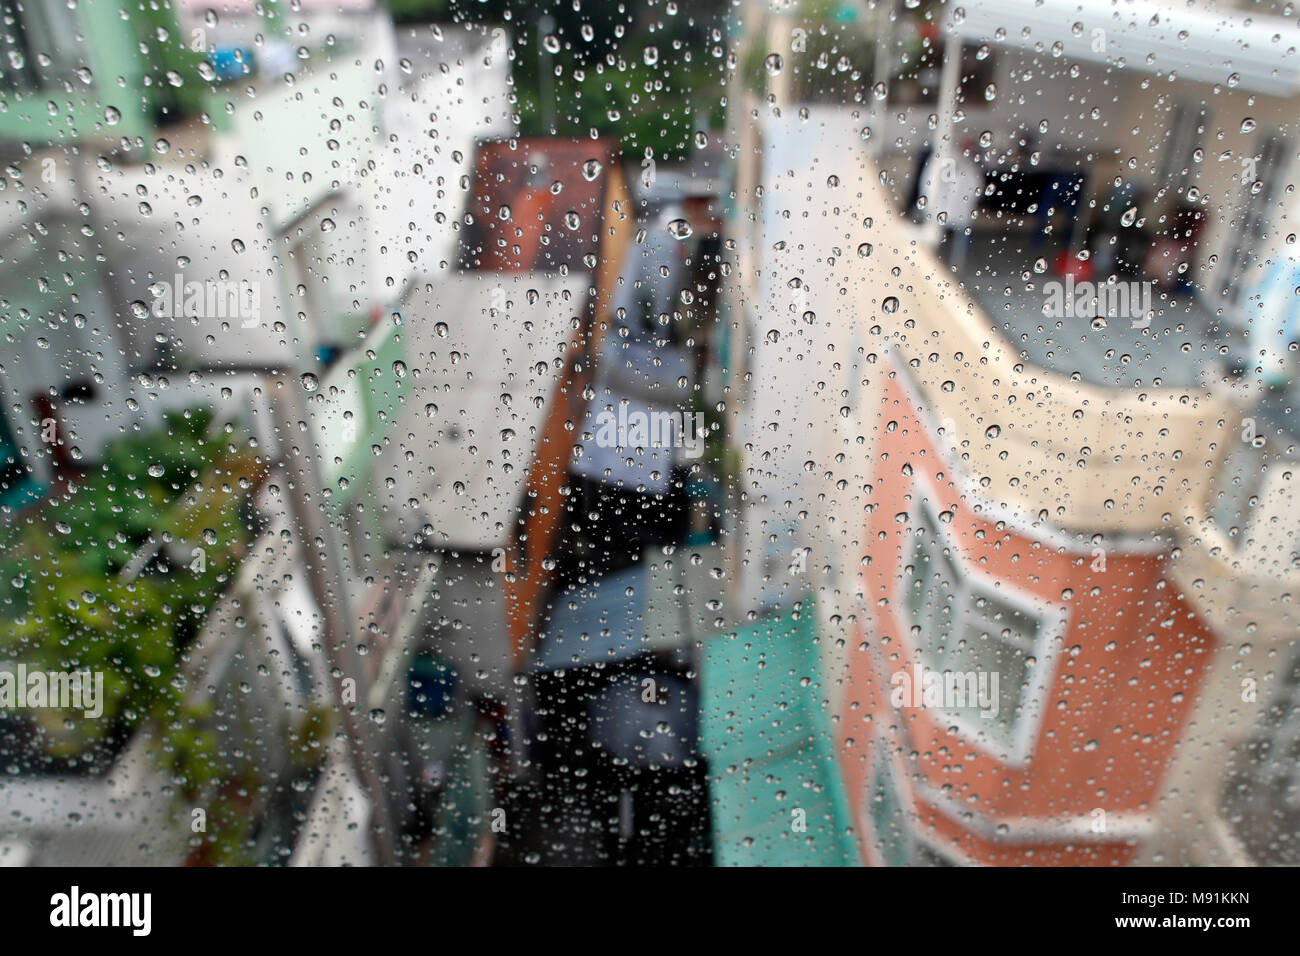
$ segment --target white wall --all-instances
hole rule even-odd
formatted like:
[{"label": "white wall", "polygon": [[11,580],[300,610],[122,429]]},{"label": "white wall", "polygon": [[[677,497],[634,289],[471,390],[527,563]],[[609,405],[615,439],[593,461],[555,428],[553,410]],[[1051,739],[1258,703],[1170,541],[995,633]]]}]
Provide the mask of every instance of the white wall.
[{"label": "white wall", "polygon": [[368,233],[359,248],[364,273],[373,278],[373,287],[364,290],[371,302],[394,302],[408,280],[455,270],[458,252],[460,220],[466,208],[477,140],[509,136],[515,132],[508,100],[508,43],[494,52],[488,38],[445,27],[440,40],[425,25],[399,29],[397,41],[400,54],[412,60],[413,70],[400,90],[393,90],[386,105],[386,137],[374,154],[375,168],[364,185]]}]

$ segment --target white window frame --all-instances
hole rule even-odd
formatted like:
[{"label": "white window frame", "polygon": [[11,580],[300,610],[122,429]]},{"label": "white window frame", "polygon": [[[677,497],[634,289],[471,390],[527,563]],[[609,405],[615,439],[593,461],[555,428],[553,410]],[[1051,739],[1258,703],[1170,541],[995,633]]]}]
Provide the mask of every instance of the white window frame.
[{"label": "white window frame", "polygon": [[899,827],[909,868],[916,867],[917,849],[922,847],[934,855],[946,859],[952,866],[969,867],[977,865],[975,861],[955,847],[943,845],[931,835],[922,831],[917,825],[915,795],[907,783],[906,764],[886,734],[877,734],[874,740],[875,751],[868,765],[862,804],[863,829],[868,838],[866,852],[872,865],[889,866],[880,854],[880,834],[877,830],[872,798],[876,790],[878,779],[877,770],[882,767],[886,770],[884,785],[892,790],[900,813]]},{"label": "white window frame", "polygon": [[1258,276],[1260,265],[1274,250],[1263,243],[1271,237],[1270,230],[1280,216],[1276,203],[1297,169],[1293,155],[1294,138],[1279,126],[1267,126],[1257,131],[1252,152],[1258,151],[1260,165],[1257,171],[1265,185],[1263,198],[1250,196],[1247,184],[1236,178],[1236,192],[1225,197],[1224,208],[1239,200],[1241,204],[1241,218],[1236,227],[1225,229],[1217,244],[1218,267],[1213,276],[1214,302],[1225,311],[1227,321],[1240,328],[1250,327],[1242,315],[1248,308],[1250,278]]},{"label": "white window frame", "polygon": [[[1036,660],[1029,684],[1017,701],[1021,712],[1013,719],[1011,741],[1006,741],[956,712],[940,708],[930,708],[977,748],[1013,766],[1022,766],[1028,761],[1045,712],[1045,700],[1053,678],[1056,653],[1068,625],[1068,611],[984,573],[968,562],[951,533],[939,520],[928,489],[919,481],[913,486],[921,498],[920,507],[937,543],[926,547],[938,547],[956,571],[960,580],[953,588],[955,609],[965,606],[973,592],[981,592],[1038,621],[1037,634],[1028,649],[1021,649]],[[933,655],[927,646],[913,646],[911,642],[911,576],[899,573],[894,600],[902,639],[912,658],[929,666]],[[916,525],[910,521],[902,567],[906,567],[915,546]],[[1009,743],[1005,755],[999,747]]]}]

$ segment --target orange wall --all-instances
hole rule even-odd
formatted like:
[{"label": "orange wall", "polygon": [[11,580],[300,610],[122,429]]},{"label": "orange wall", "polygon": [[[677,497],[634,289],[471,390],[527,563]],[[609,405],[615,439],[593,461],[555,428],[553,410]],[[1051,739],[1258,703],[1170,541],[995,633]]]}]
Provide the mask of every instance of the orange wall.
[{"label": "orange wall", "polygon": [[600,343],[610,323],[616,284],[632,231],[631,199],[620,165],[607,158],[600,218],[593,236],[601,251],[601,266],[596,275],[589,320],[571,336],[567,369],[556,387],[529,472],[523,502],[522,525],[507,554],[506,594],[507,620],[515,669],[524,669],[535,638],[540,615],[554,575],[542,565],[558,545],[565,504],[561,490],[565,484],[574,444],[573,421],[579,421],[587,403],[581,393],[593,374],[592,359],[599,354]]},{"label": "orange wall", "polygon": [[[870,829],[862,813],[873,739],[880,732],[902,749],[909,779],[945,790],[963,812],[978,814],[990,822],[1087,818],[1096,807],[1112,815],[1151,811],[1181,727],[1186,723],[1213,638],[1165,574],[1165,553],[1126,553],[1107,542],[1105,570],[1092,571],[1092,548],[1022,530],[989,515],[989,505],[966,496],[956,473],[918,417],[910,390],[896,377],[885,385],[880,413],[864,419],[898,424],[878,437],[872,508],[865,518],[865,549],[872,559],[862,570],[864,632],[851,659],[841,751],[846,782],[862,834]],[[1047,678],[1047,691],[1028,762],[1017,767],[955,731],[935,711],[922,708],[895,709],[889,702],[889,676],[912,665],[914,652],[905,608],[898,601],[910,526],[895,519],[901,513],[916,513],[927,498],[934,512],[953,510],[954,518],[946,527],[965,565],[1067,611],[1068,618]],[[920,819],[946,839],[969,830],[961,839],[969,856],[989,862],[1121,862],[1132,850],[1118,844],[1082,845],[1063,836],[1054,845],[1014,848],[974,838],[978,828],[949,825],[948,816],[925,809]]]}]

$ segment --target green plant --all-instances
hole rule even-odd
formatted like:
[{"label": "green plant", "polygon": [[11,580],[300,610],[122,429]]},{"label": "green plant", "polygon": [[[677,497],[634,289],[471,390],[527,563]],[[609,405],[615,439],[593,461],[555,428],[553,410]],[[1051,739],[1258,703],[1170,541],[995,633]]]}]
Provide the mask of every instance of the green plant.
[{"label": "green plant", "polygon": [[141,42],[141,49],[146,51],[147,67],[150,73],[150,87],[154,92],[157,107],[170,119],[197,115],[201,111],[209,86],[200,73],[200,65],[205,61],[205,53],[192,49],[187,37],[182,34],[173,4],[160,2],[146,2],[130,7]]},{"label": "green plant", "polygon": [[[6,589],[0,611],[6,619],[0,657],[50,671],[87,671],[103,675],[103,714],[97,720],[73,713],[40,724],[47,756],[65,759],[90,754],[146,725],[155,728],[158,754],[180,797],[209,800],[209,815],[224,819],[234,816],[218,796],[225,778],[205,708],[187,699],[182,652],[234,570],[247,543],[248,531],[239,517],[240,480],[231,475],[247,457],[236,447],[207,437],[211,416],[206,411],[168,414],[162,428],[114,443],[99,470],[71,485],[68,493],[0,534],[0,579]],[[177,561],[167,546],[202,540],[202,559]],[[216,860],[234,860],[239,842],[237,825],[213,851]]]},{"label": "green plant", "polygon": [[395,23],[422,23],[447,19],[454,5],[452,0],[386,0],[386,5]]},{"label": "green plant", "polygon": [[[483,5],[462,2],[447,3],[453,18],[490,28],[505,27],[515,41],[511,75],[522,136],[588,136],[591,130],[617,139],[626,155],[639,161],[648,146],[657,161],[679,162],[690,156],[697,127],[718,128],[724,119],[722,76],[725,68],[721,35],[726,6],[709,0],[694,7],[690,15],[665,16],[651,9],[629,10],[617,4],[587,5],[576,11],[568,4],[542,4],[495,0]],[[538,28],[542,14],[552,17],[551,36],[560,43],[548,50]]]}]

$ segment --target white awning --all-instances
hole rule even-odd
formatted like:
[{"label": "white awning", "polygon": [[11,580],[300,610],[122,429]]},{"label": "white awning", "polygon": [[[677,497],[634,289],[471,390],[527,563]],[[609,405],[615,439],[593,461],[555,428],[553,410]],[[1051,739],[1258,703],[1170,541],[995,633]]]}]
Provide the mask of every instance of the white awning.
[{"label": "white awning", "polygon": [[1238,88],[1271,95],[1288,96],[1300,91],[1300,29],[1295,22],[1278,17],[1220,13],[1152,2],[1109,0],[954,0],[945,27],[969,42],[991,43],[1073,60],[1091,61],[1121,68]]}]

